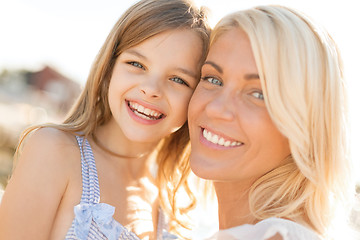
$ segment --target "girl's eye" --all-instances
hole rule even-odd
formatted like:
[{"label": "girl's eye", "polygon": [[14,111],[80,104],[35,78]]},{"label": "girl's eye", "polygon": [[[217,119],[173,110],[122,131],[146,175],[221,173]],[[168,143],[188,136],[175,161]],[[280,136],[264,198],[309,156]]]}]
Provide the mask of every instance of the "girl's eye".
[{"label": "girl's eye", "polygon": [[264,96],[262,92],[253,92],[251,95],[258,99],[263,100],[264,100]]},{"label": "girl's eye", "polygon": [[127,63],[135,67],[140,68],[144,70],[145,70],[145,67],[141,64],[137,62],[133,61],[131,61]]},{"label": "girl's eye", "polygon": [[201,79],[215,85],[222,86],[223,84],[219,79],[212,77],[202,77]]},{"label": "girl's eye", "polygon": [[174,78],[170,78],[170,80],[176,83],[182,84],[188,86],[189,86],[187,82],[186,82],[182,79],[178,77],[172,77]]}]

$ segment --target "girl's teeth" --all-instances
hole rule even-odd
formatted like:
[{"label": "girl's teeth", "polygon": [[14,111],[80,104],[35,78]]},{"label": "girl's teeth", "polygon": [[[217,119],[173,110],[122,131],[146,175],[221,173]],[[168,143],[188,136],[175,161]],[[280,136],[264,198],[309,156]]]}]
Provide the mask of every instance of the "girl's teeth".
[{"label": "girl's teeth", "polygon": [[139,105],[137,109],[135,109],[139,112],[143,113],[144,111],[144,107],[140,105]]},{"label": "girl's teeth", "polygon": [[151,112],[151,110],[147,108],[146,110],[145,108],[144,114],[149,115]]},{"label": "girl's teeth", "polygon": [[131,102],[129,102],[130,107],[135,110],[136,115],[141,116],[139,117],[144,117],[145,119],[158,118],[162,115],[161,113],[151,109],[145,107],[137,103]]},{"label": "girl's teeth", "polygon": [[144,119],[150,120],[154,120],[153,119],[149,117],[139,113],[140,112],[134,111],[135,115],[136,115]]},{"label": "girl's teeth", "polygon": [[158,112],[157,114],[156,112],[152,110],[150,114],[151,115],[157,117],[158,116]]},{"label": "girl's teeth", "polygon": [[217,135],[205,129],[203,129],[203,134],[204,138],[210,142],[214,143],[215,144],[227,147],[231,146],[231,147],[243,145],[241,144],[243,143],[236,141],[225,140],[224,138]]}]

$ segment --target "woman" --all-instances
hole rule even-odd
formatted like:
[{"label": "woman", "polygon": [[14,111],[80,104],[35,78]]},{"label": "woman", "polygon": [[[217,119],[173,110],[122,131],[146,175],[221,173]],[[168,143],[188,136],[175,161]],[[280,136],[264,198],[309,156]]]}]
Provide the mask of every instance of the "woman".
[{"label": "woman", "polygon": [[299,239],[303,240],[318,239],[330,236],[337,204],[346,201],[352,189],[346,142],[346,97],[340,57],[335,44],[329,35],[304,15],[294,10],[279,6],[263,6],[234,13],[223,18],[216,26],[211,35],[209,53],[202,69],[202,78],[194,93],[189,106],[189,124],[192,149],[190,160],[191,167],[195,174],[203,178],[213,180],[219,207],[219,232],[211,239]]}]

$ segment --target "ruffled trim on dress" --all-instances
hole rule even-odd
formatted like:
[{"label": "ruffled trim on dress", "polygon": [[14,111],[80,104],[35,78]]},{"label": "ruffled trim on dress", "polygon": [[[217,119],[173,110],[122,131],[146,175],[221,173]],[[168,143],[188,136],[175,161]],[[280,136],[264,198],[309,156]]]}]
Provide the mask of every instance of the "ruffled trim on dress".
[{"label": "ruffled trim on dress", "polygon": [[74,207],[75,219],[74,229],[76,236],[80,239],[86,239],[89,235],[90,230],[92,222],[95,222],[100,231],[110,240],[117,240],[121,234],[124,229],[120,224],[113,219],[114,211],[115,213],[115,208],[109,204],[103,203],[91,204],[81,203]]}]

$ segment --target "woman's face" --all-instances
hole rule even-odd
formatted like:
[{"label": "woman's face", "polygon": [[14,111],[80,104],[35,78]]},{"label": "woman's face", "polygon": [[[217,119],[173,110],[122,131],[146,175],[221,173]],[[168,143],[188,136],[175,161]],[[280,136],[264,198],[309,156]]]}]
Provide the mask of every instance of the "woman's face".
[{"label": "woman's face", "polygon": [[245,181],[251,184],[261,176],[286,162],[286,158],[290,153],[288,141],[279,131],[272,121],[265,105],[262,88],[259,77],[257,68],[248,37],[242,30],[234,28],[222,34],[211,46],[207,59],[202,68],[202,77],[192,97],[189,108],[189,124],[192,149],[190,160],[192,170],[200,177],[217,181]]}]

